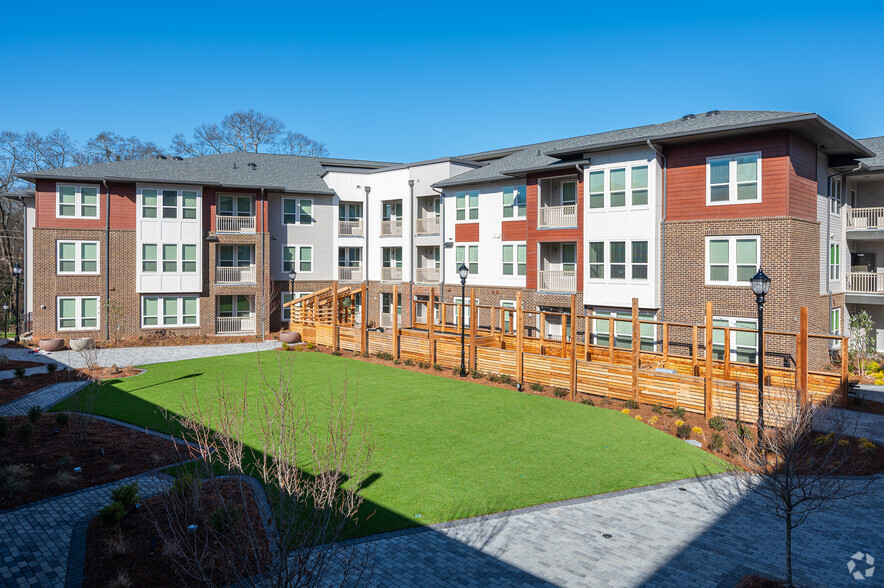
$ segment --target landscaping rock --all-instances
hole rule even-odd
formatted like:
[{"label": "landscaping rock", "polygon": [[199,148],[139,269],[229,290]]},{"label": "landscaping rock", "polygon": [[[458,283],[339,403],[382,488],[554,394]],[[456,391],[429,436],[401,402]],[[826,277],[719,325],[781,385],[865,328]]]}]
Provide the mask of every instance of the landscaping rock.
[{"label": "landscaping rock", "polygon": [[299,332],[291,331],[280,331],[278,338],[280,342],[288,344],[298,343],[301,342],[301,335]]},{"label": "landscaping rock", "polygon": [[702,448],[702,443],[696,440],[690,439],[686,439],[685,442],[694,446]]}]

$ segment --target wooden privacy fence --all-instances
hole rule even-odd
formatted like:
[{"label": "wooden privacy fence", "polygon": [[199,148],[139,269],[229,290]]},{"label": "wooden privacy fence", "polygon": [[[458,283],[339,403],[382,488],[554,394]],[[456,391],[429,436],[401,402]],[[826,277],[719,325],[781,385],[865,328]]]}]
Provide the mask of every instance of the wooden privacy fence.
[{"label": "wooden privacy fence", "polygon": [[[360,291],[365,301],[365,285],[360,289],[339,290],[336,286],[285,304],[291,309],[290,329],[301,333],[302,339],[342,350],[374,354],[382,351],[397,358],[457,369],[461,364],[461,329],[463,325],[466,370],[507,376],[522,384],[534,383],[566,389],[573,401],[585,393],[670,407],[680,406],[690,412],[751,422],[757,421],[757,365],[732,358],[731,336],[739,332],[757,334],[756,330],[714,326],[712,302],[706,302],[706,319],[702,326],[640,319],[637,299],[633,299],[631,317],[576,314],[576,296],[571,297],[571,314],[523,310],[520,292],[514,308],[477,305],[472,289],[469,306],[436,302],[431,288],[430,302],[412,301],[412,318],[420,304],[427,321],[404,327],[396,324],[384,330],[370,330],[364,320],[358,320],[355,304],[342,301]],[[808,334],[806,308],[801,308],[799,333],[765,331],[765,340],[780,338],[780,351],[766,356],[764,398],[773,415],[785,413],[776,409],[778,403],[837,401],[847,403],[847,337]],[[813,341],[829,346],[833,341],[842,347],[839,371],[809,370],[808,349]],[[548,338],[544,327],[550,323],[560,326],[561,338]],[[716,345],[715,332],[724,335]],[[398,290],[394,285],[393,300],[397,300]],[[775,360],[785,365],[767,365]]]}]

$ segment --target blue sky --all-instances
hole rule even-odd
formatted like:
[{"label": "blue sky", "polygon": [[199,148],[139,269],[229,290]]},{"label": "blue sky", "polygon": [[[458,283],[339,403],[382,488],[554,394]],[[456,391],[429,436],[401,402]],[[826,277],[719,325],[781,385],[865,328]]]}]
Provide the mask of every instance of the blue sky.
[{"label": "blue sky", "polygon": [[551,3],[416,2],[400,3],[290,2],[277,4],[156,2],[70,3],[60,4],[14,3],[4,9],[7,24],[0,41],[7,86],[0,95],[0,129],[46,132],[59,126],[81,142],[103,129],[167,144],[175,131],[190,134],[197,124],[216,121],[234,109],[255,108],[283,119],[290,128],[326,142],[332,156],[398,161],[425,159],[660,122],[711,109],[816,111],[855,137],[884,135],[884,73],[879,44],[884,8],[827,4],[758,2],[693,4],[605,2]]}]

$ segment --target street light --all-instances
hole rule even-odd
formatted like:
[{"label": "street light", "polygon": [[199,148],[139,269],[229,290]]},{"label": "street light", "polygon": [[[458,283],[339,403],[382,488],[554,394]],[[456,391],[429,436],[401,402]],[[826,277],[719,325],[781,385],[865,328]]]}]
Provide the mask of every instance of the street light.
[{"label": "street light", "polygon": [[461,366],[460,373],[461,377],[465,377],[467,373],[465,365],[465,332],[464,328],[465,304],[465,286],[466,280],[469,274],[469,268],[463,262],[458,269],[457,272],[461,280],[462,287],[461,306],[460,310],[461,314]]},{"label": "street light", "polygon": [[4,326],[3,330],[4,334],[3,336],[5,339],[7,332],[7,324],[9,305],[8,303],[4,303],[2,307],[4,312],[3,311],[4,317]]},{"label": "street light", "polygon": [[769,277],[759,268],[758,272],[750,279],[750,284],[753,292],[756,296],[758,322],[757,329],[757,358],[758,366],[757,370],[758,378],[758,415],[757,448],[759,453],[760,459],[764,460],[762,439],[764,422],[763,415],[764,358],[763,306],[765,301],[765,296],[769,290],[771,281]]},{"label": "street light", "polygon": [[288,273],[289,280],[290,284],[290,294],[293,294],[294,288],[294,284],[296,275],[296,271],[294,269],[290,269]]},{"label": "street light", "polygon": [[15,322],[16,332],[14,339],[15,343],[20,341],[20,309],[19,286],[19,282],[20,276],[23,270],[22,266],[17,262],[13,267],[13,278],[14,282],[13,286],[15,290],[15,302],[16,324]]}]

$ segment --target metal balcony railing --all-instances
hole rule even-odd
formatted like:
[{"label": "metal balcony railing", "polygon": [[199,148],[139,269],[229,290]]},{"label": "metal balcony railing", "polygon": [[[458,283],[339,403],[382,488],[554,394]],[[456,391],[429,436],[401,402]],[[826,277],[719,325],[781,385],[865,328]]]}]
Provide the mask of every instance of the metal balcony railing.
[{"label": "metal balcony railing", "polygon": [[216,334],[254,334],[256,322],[254,313],[249,314],[251,315],[238,317],[216,317]]},{"label": "metal balcony railing", "polygon": [[572,227],[577,225],[576,205],[568,205],[564,206],[558,206],[550,207],[542,206],[539,208],[538,221],[538,228]]},{"label": "metal balcony railing", "polygon": [[884,207],[873,207],[871,208],[854,208],[849,210],[847,217],[848,228],[860,229],[873,228],[884,228]]},{"label": "metal balcony railing", "polygon": [[216,267],[215,281],[219,284],[225,284],[256,283],[256,266],[253,264],[248,266],[228,267],[224,267],[220,266]]},{"label": "metal balcony railing", "polygon": [[403,224],[402,219],[395,220],[382,221],[381,226],[381,236],[401,236]]},{"label": "metal balcony railing", "polygon": [[238,216],[216,215],[216,232],[223,233],[255,233],[255,216]]},{"label": "metal balcony railing", "polygon": [[339,220],[339,236],[363,236],[363,224],[362,220]]},{"label": "metal balcony railing", "polygon": [[548,270],[540,270],[539,275],[538,286],[540,290],[559,292],[576,292],[576,271]]},{"label": "metal balcony railing", "polygon": [[415,235],[434,235],[440,233],[440,223],[438,217],[426,217],[424,218],[417,218],[415,225]]},{"label": "metal balcony railing", "polygon": [[339,266],[339,280],[344,281],[363,281],[363,275],[362,268],[357,266]]}]

